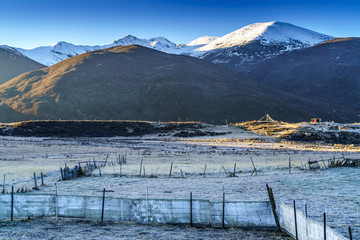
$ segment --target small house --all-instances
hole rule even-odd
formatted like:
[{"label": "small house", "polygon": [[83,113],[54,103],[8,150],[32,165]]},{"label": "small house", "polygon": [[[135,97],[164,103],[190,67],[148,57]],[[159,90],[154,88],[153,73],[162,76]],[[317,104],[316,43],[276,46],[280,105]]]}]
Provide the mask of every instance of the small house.
[{"label": "small house", "polygon": [[313,123],[321,123],[321,118],[312,118],[310,122]]}]

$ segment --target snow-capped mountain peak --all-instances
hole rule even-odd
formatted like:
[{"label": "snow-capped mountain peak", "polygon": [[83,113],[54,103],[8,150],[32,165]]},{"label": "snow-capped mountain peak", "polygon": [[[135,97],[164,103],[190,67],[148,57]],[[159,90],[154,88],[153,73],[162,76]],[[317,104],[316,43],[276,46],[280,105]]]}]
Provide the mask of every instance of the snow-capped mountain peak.
[{"label": "snow-capped mountain peak", "polygon": [[157,38],[153,38],[149,39],[150,45],[154,47],[158,46],[171,48],[175,48],[177,45],[174,43],[163,37],[155,37]]},{"label": "snow-capped mountain peak", "polygon": [[53,47],[60,46],[69,44],[71,44],[64,41],[60,41],[55,43],[49,46]]},{"label": "snow-capped mountain peak", "polygon": [[222,48],[227,48],[237,46],[245,45],[249,43],[254,41],[259,40],[262,44],[267,45],[283,43],[295,45],[291,48],[297,48],[296,43],[300,46],[299,47],[311,46],[324,41],[332,39],[333,37],[326,35],[322,34],[287,23],[272,21],[274,22],[257,23],[251,24],[228,34],[224,36],[213,41],[209,44],[197,49],[199,51],[207,51]]},{"label": "snow-capped mountain peak", "polygon": [[113,42],[113,45],[119,46],[120,45],[127,45],[143,43],[143,40],[136,37],[132,35],[126,35],[125,37],[117,40]]}]

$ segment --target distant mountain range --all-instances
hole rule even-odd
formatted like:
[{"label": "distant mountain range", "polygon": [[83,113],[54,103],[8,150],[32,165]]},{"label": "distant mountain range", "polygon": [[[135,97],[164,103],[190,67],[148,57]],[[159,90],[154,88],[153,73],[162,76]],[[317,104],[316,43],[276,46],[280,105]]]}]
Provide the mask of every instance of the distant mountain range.
[{"label": "distant mountain range", "polygon": [[[12,121],[26,119],[111,119],[172,120],[200,120],[210,122],[223,123],[225,118],[231,121],[253,120],[267,113],[280,120],[301,121],[314,117],[343,122],[359,122],[360,90],[360,38],[338,39],[286,23],[276,22],[252,24],[222,37],[205,36],[194,40],[187,44],[175,44],[164,38],[140,39],[133,36],[127,36],[110,44],[101,46],[79,46],[64,42],[60,42],[54,45],[27,50],[4,46],[0,47],[0,83],[7,82],[0,87],[0,121]],[[33,60],[52,66],[47,68]]]},{"label": "distant mountain range", "polygon": [[147,39],[140,39],[133,36],[129,35],[110,44],[106,44],[101,46],[94,46],[76,45],[62,41],[50,46],[45,46],[39,47],[29,50],[18,48],[13,48],[24,55],[44,65],[49,66],[74,56],[84,53],[116,46],[124,46],[134,44],[158,50],[164,52],[174,54],[188,55],[210,61],[214,63],[221,64],[236,70],[243,64],[256,61],[276,55],[288,51],[308,47],[333,38],[333,37],[322,34],[286,23],[278,22],[269,22],[265,23],[257,23],[249,25],[226,35],[222,37],[205,36],[194,40],[187,44],[176,44],[162,37]]},{"label": "distant mountain range", "polygon": [[167,54],[162,52],[136,45],[107,48],[87,53],[65,60],[50,67],[25,73],[0,86],[0,121],[17,121],[29,119],[121,119],[165,121],[184,120],[198,120],[224,124],[226,119],[230,122],[254,119],[267,113],[276,118],[289,120],[300,119],[309,116],[307,109],[297,107],[298,103],[294,98],[273,90],[258,86],[255,82],[245,78],[227,68],[188,56]]}]

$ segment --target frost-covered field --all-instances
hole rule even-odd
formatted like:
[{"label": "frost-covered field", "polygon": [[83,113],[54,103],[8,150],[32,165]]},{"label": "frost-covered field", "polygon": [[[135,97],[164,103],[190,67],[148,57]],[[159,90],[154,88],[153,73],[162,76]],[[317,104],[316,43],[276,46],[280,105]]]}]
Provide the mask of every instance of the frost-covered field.
[{"label": "frost-covered field", "polygon": [[2,221],[0,224],[0,239],[22,239],[26,240],[41,239],[73,239],[78,240],[82,239],[95,240],[102,239],[106,240],[115,239],[179,239],[233,239],[280,240],[288,240],[292,239],[283,234],[266,231],[261,231],[234,229],[194,228],[187,226],[163,225],[146,225],[130,223],[105,223],[103,224],[95,222],[62,219],[57,221],[54,219],[40,219],[11,223]]},{"label": "frost-covered field", "polygon": [[[317,144],[285,144],[268,137],[260,136],[234,128],[231,133],[224,136],[191,138],[191,141],[176,139],[169,136],[167,141],[155,136],[147,136],[135,139],[117,138],[82,139],[18,138],[6,137],[0,139],[0,174],[6,173],[6,188],[8,192],[12,184],[17,189],[30,189],[34,186],[31,178],[34,171],[38,173],[45,172],[45,185],[35,192],[54,193],[56,181],[59,194],[100,195],[103,188],[109,190],[106,195],[134,198],[145,198],[147,189],[150,198],[188,198],[191,191],[194,198],[220,200],[225,190],[227,200],[267,200],[266,184],[273,188],[276,200],[291,204],[293,199],[297,200],[298,209],[303,209],[306,202],[309,216],[321,222],[322,212],[327,211],[329,225],[347,237],[347,227],[352,226],[355,239],[360,236],[360,189],[357,185],[360,181],[360,168],[341,168],[323,169],[311,171],[303,171],[299,169],[310,159],[328,158],[333,156],[340,157],[360,158],[360,153],[354,149],[337,149]],[[127,155],[127,163],[122,166],[122,177],[119,176],[120,166],[113,164],[102,169],[102,178],[96,169],[91,176],[61,182],[59,168],[65,165],[74,166],[79,162],[108,159],[108,163],[115,162],[119,155]],[[229,172],[234,172],[234,163],[236,163],[236,177],[226,177],[222,166]],[[253,160],[259,173],[251,177],[252,166],[250,156]],[[138,177],[141,158],[145,169],[145,176],[142,168],[142,178]],[[171,162],[173,162],[172,177],[168,177]],[[292,172],[288,171],[289,157],[291,158]],[[203,174],[205,164],[207,165],[205,178]],[[225,232],[219,235],[227,238]],[[226,131],[220,127],[217,131]],[[205,238],[201,234],[196,237]]]}]

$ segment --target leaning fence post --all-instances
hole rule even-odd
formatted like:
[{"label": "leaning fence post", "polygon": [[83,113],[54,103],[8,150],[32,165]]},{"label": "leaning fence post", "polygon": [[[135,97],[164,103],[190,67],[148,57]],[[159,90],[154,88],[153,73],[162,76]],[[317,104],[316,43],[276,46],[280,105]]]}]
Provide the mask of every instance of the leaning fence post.
[{"label": "leaning fence post", "polygon": [[225,192],[223,192],[223,198],[222,213],[222,228],[225,228]]},{"label": "leaning fence post", "polygon": [[169,178],[171,178],[171,175],[173,166],[173,162],[171,162],[171,164],[169,172]]},{"label": "leaning fence post", "polygon": [[266,185],[268,194],[274,217],[277,228],[277,231],[281,232],[281,230],[279,222],[277,215],[276,210],[275,200],[273,195],[271,187],[270,189],[267,183]]},{"label": "leaning fence post", "polygon": [[103,190],[102,206],[101,223],[102,221],[103,223],[104,217],[104,211],[105,197],[105,187]]},{"label": "leaning fence post", "polygon": [[192,203],[192,192],[190,192],[190,226],[193,227],[193,209],[192,206],[193,208]]},{"label": "leaning fence post", "polygon": [[251,176],[253,176],[254,172],[256,176],[257,174],[257,170],[254,163],[252,158],[250,157],[251,162],[253,166],[254,171],[253,169]]},{"label": "leaning fence post", "polygon": [[349,227],[349,234],[350,240],[352,240],[352,234],[351,227]]},{"label": "leaning fence post", "polygon": [[298,236],[297,223],[296,207],[296,205],[295,200],[293,200],[294,213],[295,227],[296,240],[298,240]]},{"label": "leaning fence post", "polygon": [[11,197],[11,221],[13,221],[13,215],[14,201],[14,186],[12,186]]}]

